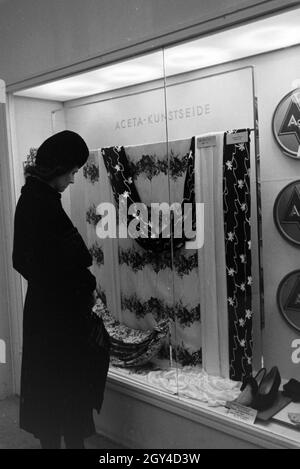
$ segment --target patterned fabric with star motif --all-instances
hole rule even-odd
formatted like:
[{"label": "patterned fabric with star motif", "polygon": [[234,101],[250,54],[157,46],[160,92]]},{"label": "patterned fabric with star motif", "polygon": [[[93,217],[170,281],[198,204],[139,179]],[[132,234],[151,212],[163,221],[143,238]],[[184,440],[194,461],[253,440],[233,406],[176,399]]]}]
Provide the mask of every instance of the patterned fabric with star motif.
[{"label": "patterned fabric with star motif", "polygon": [[250,225],[251,209],[250,186],[250,133],[248,129],[248,141],[240,144],[227,144],[227,136],[228,132],[224,134],[223,175],[223,203],[227,282],[229,329],[229,344],[230,378],[234,380],[241,380],[252,373],[252,348],[253,344],[252,329],[252,287],[251,264],[251,229]]}]

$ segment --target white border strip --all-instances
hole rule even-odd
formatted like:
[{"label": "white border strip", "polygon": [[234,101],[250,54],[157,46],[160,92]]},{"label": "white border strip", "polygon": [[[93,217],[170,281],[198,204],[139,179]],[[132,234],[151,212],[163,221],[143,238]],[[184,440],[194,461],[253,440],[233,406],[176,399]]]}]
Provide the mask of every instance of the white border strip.
[{"label": "white border strip", "polygon": [[6,102],[6,86],[4,80],[0,79],[0,102],[1,104],[5,104]]}]

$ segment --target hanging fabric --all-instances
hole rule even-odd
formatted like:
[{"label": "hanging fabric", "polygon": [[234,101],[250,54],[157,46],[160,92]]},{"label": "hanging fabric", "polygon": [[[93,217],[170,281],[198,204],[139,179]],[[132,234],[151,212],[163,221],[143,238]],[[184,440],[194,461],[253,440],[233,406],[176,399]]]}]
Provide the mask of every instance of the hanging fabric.
[{"label": "hanging fabric", "polygon": [[[201,340],[200,301],[198,289],[197,251],[180,248],[184,243],[184,237],[169,239],[159,236],[153,245],[150,238],[145,240],[150,242],[142,245],[132,238],[110,240],[119,256],[109,260],[106,256],[105,246],[108,240],[99,240],[104,254],[104,263],[101,267],[104,288],[107,299],[112,296],[115,289],[114,284],[108,282],[105,274],[106,270],[115,270],[119,275],[120,315],[107,304],[109,310],[121,323],[131,328],[143,330],[154,329],[161,320],[170,318],[171,341],[174,358],[183,364],[195,364],[201,362]],[[194,143],[192,138],[168,143],[168,152],[166,142],[154,144],[125,147],[112,147],[101,150],[100,158],[103,167],[99,174],[97,203],[110,201],[106,188],[110,185],[110,191],[116,201],[132,185],[131,195],[135,202],[139,200],[149,206],[152,202],[160,203],[164,201],[171,205],[174,202],[182,206],[185,201],[192,204],[194,181]],[[87,207],[97,206],[90,197],[95,197],[90,188],[92,181],[86,173],[88,198]],[[169,343],[160,353],[162,358],[169,358]],[[105,155],[113,164],[104,165]],[[171,243],[177,246],[172,255],[170,247]],[[92,167],[86,172],[92,174],[96,171]],[[90,229],[95,230],[95,225],[91,225]],[[119,166],[111,171],[111,166]],[[110,184],[114,179],[117,184]]]},{"label": "hanging fabric", "polygon": [[[252,297],[251,287],[252,279],[251,275],[250,186],[250,132],[242,130],[206,134],[196,137],[195,182],[196,202],[205,203],[204,230],[204,247],[198,251],[199,261],[202,320],[203,365],[207,373],[237,380],[241,380],[252,372],[252,316],[251,305]],[[245,140],[241,143],[234,143],[240,134]],[[228,135],[231,135],[232,143],[228,143]]]},{"label": "hanging fabric", "polygon": [[[115,147],[102,148],[102,154],[110,180],[116,203],[118,208],[120,202],[120,198],[126,198],[129,204],[135,205],[142,202],[141,198],[136,188],[131,168],[125,150],[123,146]],[[170,249],[179,249],[183,247],[188,238],[184,235],[184,226],[183,219],[177,221],[181,221],[181,237],[174,236],[175,227],[171,221],[170,226],[171,231],[170,236],[164,237],[162,226],[158,226],[158,232],[157,237],[153,237],[153,223],[151,208],[149,205],[147,209],[146,219],[141,212],[137,218],[137,214],[127,214],[127,228],[134,219],[139,218],[140,235],[135,239],[137,243],[145,249],[155,252],[170,251]],[[195,229],[195,213],[194,206],[195,200],[194,183],[195,140],[193,136],[186,164],[186,173],[184,185],[183,198],[180,205],[182,214],[184,214],[184,208],[185,204],[191,204],[192,210],[192,228]],[[168,202],[166,200],[161,202]]]},{"label": "hanging fabric", "polygon": [[[91,151],[87,162],[83,169],[83,173],[85,181],[85,188],[84,188],[86,211],[87,233],[87,239],[90,252],[93,258],[93,272],[97,281],[97,293],[103,302],[114,314],[117,319],[122,319],[121,308],[120,275],[118,267],[118,246],[114,239],[107,238],[102,240],[97,236],[96,231],[97,223],[101,220],[101,216],[97,212],[97,207],[103,201],[113,203],[113,196],[111,186],[107,177],[105,167],[100,150]],[[114,286],[113,290],[110,286]]]},{"label": "hanging fabric", "polygon": [[202,249],[198,250],[200,290],[202,318],[203,364],[205,371],[211,375],[229,377],[228,327],[226,275],[223,209],[223,140],[224,132],[216,134],[207,134],[196,137],[195,176],[196,202],[204,204],[204,245]]},{"label": "hanging fabric", "polygon": [[[252,325],[252,285],[251,252],[251,203],[250,180],[250,129],[224,133],[223,180],[223,198],[226,265],[227,296],[228,304],[229,336],[229,351],[230,377],[235,380],[240,380],[252,373],[252,350],[253,346]],[[235,143],[235,135],[240,134],[246,134],[245,141]]]}]

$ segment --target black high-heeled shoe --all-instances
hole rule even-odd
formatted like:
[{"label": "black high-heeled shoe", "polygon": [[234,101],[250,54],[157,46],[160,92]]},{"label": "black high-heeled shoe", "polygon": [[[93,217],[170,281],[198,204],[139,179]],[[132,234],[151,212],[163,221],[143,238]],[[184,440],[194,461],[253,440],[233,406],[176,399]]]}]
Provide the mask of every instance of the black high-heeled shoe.
[{"label": "black high-heeled shoe", "polygon": [[275,365],[269,372],[268,374],[263,377],[259,386],[256,394],[251,405],[252,408],[258,410],[265,410],[272,406],[277,396],[281,380],[280,374],[278,369]]},{"label": "black high-heeled shoe", "polygon": [[251,406],[258,392],[259,387],[264,377],[266,372],[266,368],[261,368],[254,377],[250,376],[244,379],[242,385],[240,389],[242,393],[238,397],[234,402],[246,406]]},{"label": "black high-heeled shoe", "polygon": [[266,372],[266,368],[264,367],[260,369],[255,376],[256,377],[254,377],[257,383],[258,387],[258,389],[260,385],[265,376]]}]

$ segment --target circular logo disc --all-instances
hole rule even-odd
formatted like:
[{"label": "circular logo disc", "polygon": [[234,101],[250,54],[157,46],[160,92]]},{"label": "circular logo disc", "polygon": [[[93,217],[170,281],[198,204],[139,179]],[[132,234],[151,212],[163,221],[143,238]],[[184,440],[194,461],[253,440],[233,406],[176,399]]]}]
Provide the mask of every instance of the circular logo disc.
[{"label": "circular logo disc", "polygon": [[284,96],[277,106],[273,116],[272,128],[275,139],[284,153],[291,157],[300,159],[300,88],[298,88]]},{"label": "circular logo disc", "polygon": [[300,248],[300,179],[289,184],[284,188],[281,191],[278,195],[275,201],[273,214],[275,223],[281,235],[290,242],[299,246]]},{"label": "circular logo disc", "polygon": [[300,270],[295,270],[284,277],[280,283],[278,287],[277,294],[277,301],[279,309],[282,315],[287,322],[294,328],[298,331],[300,331]]}]

